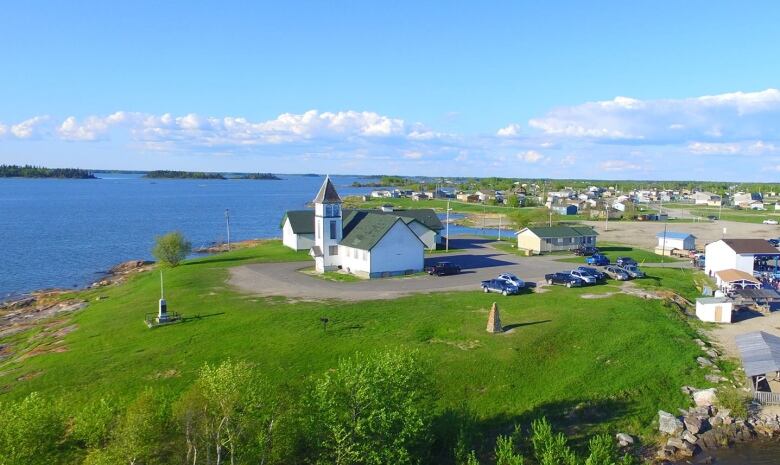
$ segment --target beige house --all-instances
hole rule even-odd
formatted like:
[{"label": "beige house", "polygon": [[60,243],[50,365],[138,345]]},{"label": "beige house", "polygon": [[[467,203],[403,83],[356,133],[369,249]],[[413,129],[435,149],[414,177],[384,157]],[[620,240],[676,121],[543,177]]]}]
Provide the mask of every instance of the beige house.
[{"label": "beige house", "polygon": [[517,237],[517,245],[519,250],[525,250],[537,254],[558,251],[567,251],[576,249],[582,246],[595,246],[597,233],[591,227],[565,226],[554,226],[550,227],[527,227],[516,233]]}]

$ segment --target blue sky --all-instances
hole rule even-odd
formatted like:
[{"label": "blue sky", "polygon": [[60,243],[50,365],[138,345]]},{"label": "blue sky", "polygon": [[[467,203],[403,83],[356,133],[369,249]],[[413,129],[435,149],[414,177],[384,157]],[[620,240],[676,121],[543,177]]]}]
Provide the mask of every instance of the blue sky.
[{"label": "blue sky", "polygon": [[673,179],[779,180],[780,171],[780,61],[777,57],[780,29],[773,23],[780,12],[777,2],[668,2],[206,2],[45,2],[33,0],[6,5],[0,19],[0,43],[4,44],[0,70],[0,162],[96,168],[212,170]]}]

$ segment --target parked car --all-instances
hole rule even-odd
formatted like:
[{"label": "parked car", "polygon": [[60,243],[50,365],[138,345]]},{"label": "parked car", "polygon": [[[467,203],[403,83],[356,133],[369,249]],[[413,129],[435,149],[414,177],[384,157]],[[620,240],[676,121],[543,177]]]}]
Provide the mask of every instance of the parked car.
[{"label": "parked car", "polygon": [[596,284],[597,280],[595,276],[593,276],[589,273],[581,271],[576,269],[570,271],[570,274],[582,280],[585,284],[592,285]]},{"label": "parked car", "polygon": [[550,285],[555,284],[564,285],[569,288],[574,287],[581,287],[585,282],[581,279],[570,274],[570,272],[558,272],[545,275],[546,282]]},{"label": "parked car", "polygon": [[637,266],[638,264],[635,260],[629,257],[624,257],[622,256],[617,258],[615,263],[619,266],[624,267],[628,265],[630,265]]},{"label": "parked car", "polygon": [[524,288],[526,283],[515,275],[510,273],[504,273],[500,275],[495,279],[503,280],[508,282],[519,288]]},{"label": "parked car", "polygon": [[610,264],[609,258],[602,254],[597,253],[585,258],[585,262],[590,265],[605,266]]},{"label": "parked car", "polygon": [[602,272],[595,268],[583,266],[580,266],[576,269],[581,272],[586,273],[592,276],[599,282],[605,282],[607,277],[606,274]]},{"label": "parked car", "polygon": [[580,256],[590,256],[599,252],[599,248],[592,246],[581,246],[573,250],[574,254]]},{"label": "parked car", "polygon": [[714,221],[718,220],[718,217],[714,215],[709,215],[708,214],[707,219],[711,221]]},{"label": "parked car", "polygon": [[611,278],[619,281],[628,280],[632,277],[627,273],[627,272],[618,266],[614,265],[610,265],[604,268],[604,273]]},{"label": "parked car", "polygon": [[763,224],[772,225],[778,225],[778,221],[773,219],[767,219],[763,221]]},{"label": "parked car", "polygon": [[621,268],[633,278],[641,278],[645,276],[645,273],[638,268],[638,266],[634,265],[626,265],[621,267]]},{"label": "parked car", "polygon": [[459,274],[461,270],[460,266],[449,262],[438,262],[427,268],[427,271],[429,275],[443,276],[448,275]]},{"label": "parked car", "polygon": [[495,292],[500,293],[505,296],[512,294],[516,294],[519,292],[519,288],[513,284],[505,280],[501,279],[490,279],[492,280],[481,281],[481,287],[485,293],[491,292]]},{"label": "parked car", "polygon": [[775,247],[779,247],[780,245],[780,239],[768,239],[768,241],[771,245]]}]

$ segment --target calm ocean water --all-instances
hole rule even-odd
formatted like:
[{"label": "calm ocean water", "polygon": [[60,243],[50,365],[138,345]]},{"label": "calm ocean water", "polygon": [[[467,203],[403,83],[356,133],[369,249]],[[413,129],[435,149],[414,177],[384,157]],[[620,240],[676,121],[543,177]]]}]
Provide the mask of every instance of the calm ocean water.
[{"label": "calm ocean water", "polygon": [[[41,288],[83,286],[95,280],[114,264],[131,259],[151,259],[150,252],[155,236],[173,230],[181,230],[198,247],[226,239],[224,211],[230,209],[232,240],[280,237],[279,221],[286,210],[303,208],[315,195],[324,178],[284,174],[281,181],[235,180],[149,180],[138,175],[116,174],[101,174],[98,180],[16,179],[0,179],[0,245],[4,248],[0,265],[0,298]],[[365,193],[372,189],[349,187],[360,177],[334,176],[334,181],[343,195]]]}]

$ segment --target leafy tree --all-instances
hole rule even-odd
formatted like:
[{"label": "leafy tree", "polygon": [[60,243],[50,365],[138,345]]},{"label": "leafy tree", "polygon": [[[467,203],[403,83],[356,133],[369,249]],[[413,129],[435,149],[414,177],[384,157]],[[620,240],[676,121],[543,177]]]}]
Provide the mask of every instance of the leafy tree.
[{"label": "leafy tree", "polygon": [[632,465],[634,462],[633,458],[629,455],[620,456],[614,440],[607,434],[595,436],[589,440],[589,455],[585,461],[585,465]]},{"label": "leafy tree", "polygon": [[567,444],[567,438],[561,433],[553,434],[551,425],[545,417],[532,422],[532,443],[535,457],[539,465],[577,465],[578,461],[574,453]]},{"label": "leafy tree", "polygon": [[191,244],[180,232],[174,231],[157,237],[155,245],[152,251],[153,256],[162,264],[173,267],[177,266],[192,250]]},{"label": "leafy tree", "polygon": [[390,351],[369,356],[358,354],[349,359],[341,360],[336,369],[327,373],[315,382],[310,405],[314,415],[312,423],[314,430],[312,447],[316,449],[317,463],[341,465],[358,464],[377,465],[391,463],[401,465],[419,463],[430,441],[430,384],[427,372],[422,369],[416,352]]},{"label": "leafy tree", "polygon": [[506,202],[507,206],[513,208],[517,208],[520,206],[520,202],[518,196],[510,193],[506,199]]},{"label": "leafy tree", "polygon": [[228,460],[232,463],[266,463],[271,449],[273,434],[276,422],[275,403],[267,394],[268,388],[251,366],[244,362],[234,362],[227,360],[216,366],[204,365],[194,386],[175,406],[175,413],[184,434],[187,463],[212,463],[212,459],[218,465]]},{"label": "leafy tree", "polygon": [[88,404],[74,415],[71,428],[71,436],[88,448],[99,448],[104,446],[109,439],[113,428],[117,411],[116,405],[112,401],[102,398],[97,401]]},{"label": "leafy tree", "polygon": [[166,399],[151,389],[147,389],[143,392],[129,405],[113,430],[110,441],[106,447],[91,450],[85,460],[84,465],[112,465],[116,464],[139,465],[150,465],[164,463],[168,434],[171,429],[169,407]]},{"label": "leafy tree", "polygon": [[20,401],[14,402],[0,403],[0,465],[50,465],[58,455],[58,444],[65,433],[65,422],[58,406],[37,393],[33,392]]},{"label": "leafy tree", "polygon": [[513,439],[511,436],[505,436],[501,435],[497,438],[495,451],[496,459],[496,465],[524,465],[524,460],[522,456],[516,452]]}]

